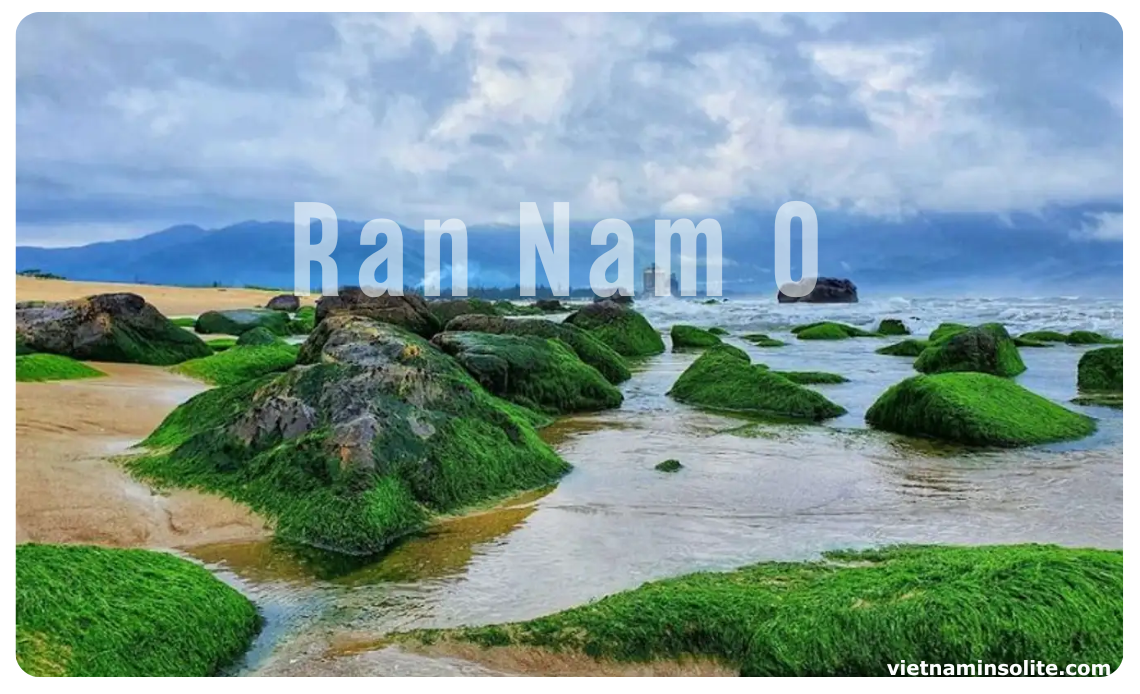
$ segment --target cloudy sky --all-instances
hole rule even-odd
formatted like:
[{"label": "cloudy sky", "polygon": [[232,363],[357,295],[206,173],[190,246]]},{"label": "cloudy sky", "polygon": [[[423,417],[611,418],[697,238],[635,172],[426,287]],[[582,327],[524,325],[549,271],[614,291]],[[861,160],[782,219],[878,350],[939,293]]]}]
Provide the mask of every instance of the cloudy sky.
[{"label": "cloudy sky", "polygon": [[[573,218],[715,215],[741,206],[771,208],[796,198],[821,208],[894,219],[918,212],[980,212],[998,215],[1088,204],[1122,205],[1122,30],[1108,15],[863,15],[845,16],[637,15],[35,15],[24,20],[17,32],[17,242],[64,246],[146,233],[178,222],[217,226],[248,219],[291,219],[294,200],[330,203],[342,219],[389,217],[418,228],[426,217],[518,224],[519,201],[569,201]],[[1121,237],[1121,213],[1090,214],[1078,231],[1092,239]]]}]

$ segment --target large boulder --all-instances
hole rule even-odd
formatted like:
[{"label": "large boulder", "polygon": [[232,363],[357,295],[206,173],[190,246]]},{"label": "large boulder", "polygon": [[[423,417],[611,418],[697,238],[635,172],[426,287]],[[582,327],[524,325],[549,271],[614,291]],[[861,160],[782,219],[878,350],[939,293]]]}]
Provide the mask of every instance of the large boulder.
[{"label": "large boulder", "polygon": [[982,372],[1004,377],[1013,377],[1025,371],[1025,365],[1013,340],[1003,326],[995,323],[978,326],[956,333],[940,342],[931,342],[915,361],[914,368],[923,373],[966,372]]},{"label": "large boulder", "polygon": [[569,346],[559,340],[526,335],[495,334],[480,332],[442,332],[433,338],[432,343],[457,360],[487,391],[523,406],[548,414],[564,414],[616,408],[622,403],[622,394],[596,370],[579,359]]},{"label": "large boulder", "polygon": [[910,330],[901,319],[888,318],[882,320],[875,332],[881,335],[888,336],[899,336],[912,334]]},{"label": "large boulder", "polygon": [[866,413],[866,420],[872,427],[907,435],[937,439],[970,445],[1011,447],[1082,438],[1094,432],[1096,427],[1091,418],[1075,413],[1008,380],[986,373],[961,372],[914,376],[886,390]]},{"label": "large boulder", "polygon": [[552,298],[546,299],[539,299],[534,302],[534,307],[544,313],[557,313],[570,311],[570,309],[562,304],[560,300]]},{"label": "large boulder", "polygon": [[455,361],[422,338],[397,326],[353,314],[325,316],[301,348],[296,366],[284,373],[208,391],[182,405],[143,443],[154,451],[127,463],[133,473],[168,485],[199,487],[231,497],[275,521],[277,536],[343,553],[370,555],[400,537],[424,527],[435,513],[446,513],[552,483],[570,468],[539,437],[535,429],[540,416],[489,394]]},{"label": "large boulder", "polygon": [[174,324],[139,295],[130,293],[112,293],[61,302],[25,302],[16,304],[16,336],[18,352],[45,352],[67,356],[80,360],[169,365],[212,354],[211,349],[198,337]]},{"label": "large boulder", "polygon": [[199,315],[195,323],[195,331],[201,334],[223,334],[239,336],[248,331],[259,327],[281,336],[290,334],[290,322],[288,314],[280,311],[261,308],[250,308],[248,309],[236,309],[208,311]]},{"label": "large boulder", "polygon": [[300,300],[298,296],[291,294],[283,294],[274,297],[267,302],[266,308],[272,310],[293,313],[300,309]]},{"label": "large boulder", "polygon": [[1123,346],[1115,346],[1090,350],[1081,356],[1078,365],[1078,389],[1084,392],[1098,392],[1123,393]]},{"label": "large boulder", "polygon": [[598,370],[611,383],[616,384],[629,380],[631,373],[622,356],[587,332],[575,326],[543,319],[508,319],[500,317],[467,314],[448,321],[445,330],[455,332],[480,332],[497,334],[528,335],[551,339],[559,339],[571,348],[582,361]]},{"label": "large boulder", "polygon": [[422,337],[429,338],[441,330],[442,325],[422,296],[414,294],[395,296],[386,293],[378,297],[369,297],[358,287],[341,288],[338,295],[323,297],[318,300],[316,308],[316,323],[318,324],[330,315],[337,314],[359,315],[402,327]]},{"label": "large boulder", "polygon": [[446,324],[450,320],[459,316],[472,314],[494,316],[499,314],[499,310],[490,302],[476,298],[454,298],[427,302],[429,307],[438,320],[441,326]]},{"label": "large boulder", "polygon": [[720,338],[708,330],[688,325],[676,324],[671,327],[670,335],[674,351],[690,349],[702,349],[721,344]]},{"label": "large boulder", "polygon": [[666,350],[661,336],[642,315],[626,305],[607,300],[607,301],[589,303],[566,318],[564,322],[585,330],[618,353],[627,357],[641,357],[659,354]]},{"label": "large boulder", "polygon": [[271,331],[263,327],[256,327],[241,334],[236,342],[236,346],[258,346],[274,344],[278,342],[279,338]]},{"label": "large boulder", "polygon": [[[848,279],[844,279],[824,277],[818,277],[811,292],[804,297],[794,297],[784,293],[782,287],[778,294],[778,303],[853,303],[858,302],[857,287]],[[805,280],[791,284],[800,285]]]},{"label": "large boulder", "polygon": [[842,415],[847,411],[817,392],[799,385],[761,365],[753,365],[745,352],[733,346],[721,344],[710,348],[683,372],[669,392],[670,396],[681,402],[716,410],[736,412],[768,418],[793,421],[818,421]]}]

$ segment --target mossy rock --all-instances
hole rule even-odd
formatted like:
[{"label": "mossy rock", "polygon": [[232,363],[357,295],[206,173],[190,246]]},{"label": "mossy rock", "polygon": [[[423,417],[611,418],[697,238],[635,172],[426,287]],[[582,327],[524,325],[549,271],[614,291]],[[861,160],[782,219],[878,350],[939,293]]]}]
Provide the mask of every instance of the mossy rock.
[{"label": "mossy rock", "polygon": [[170,318],[169,320],[175,325],[182,328],[192,328],[196,325],[197,317],[195,316],[184,316],[182,317]]},{"label": "mossy rock", "polygon": [[725,336],[730,334],[728,330],[723,327],[715,326],[708,329],[708,332],[714,335],[719,336]]},{"label": "mossy rock", "polygon": [[1078,389],[1083,392],[1098,392],[1123,393],[1123,346],[1115,346],[1090,350],[1082,355],[1078,364]]},{"label": "mossy rock", "polygon": [[1069,401],[1072,403],[1083,406],[1096,406],[1107,407],[1115,409],[1123,409],[1123,393],[1105,393],[1093,393],[1081,394]]},{"label": "mossy rock", "polygon": [[619,354],[626,357],[644,357],[659,354],[665,351],[665,346],[661,336],[641,314],[623,304],[608,300],[588,304],[566,318],[564,323],[578,327],[585,330]]},{"label": "mossy rock", "polygon": [[899,336],[912,334],[910,330],[901,319],[888,318],[881,321],[875,332],[880,335],[889,336]]},{"label": "mossy rock", "polygon": [[807,371],[773,371],[777,374],[797,384],[803,385],[824,384],[839,384],[849,382],[849,379],[841,375],[827,372]]},{"label": "mossy rock", "polygon": [[294,366],[300,348],[296,345],[290,345],[275,339],[273,343],[238,345],[206,357],[187,361],[171,368],[177,372],[213,385],[234,385],[274,373],[285,371]]},{"label": "mossy rock", "polygon": [[439,644],[460,643],[556,652],[612,662],[641,663],[695,658],[711,660],[750,676],[883,676],[900,663],[962,664],[956,674],[996,674],[997,664],[1042,661],[1049,663],[1102,663],[1117,669],[1123,657],[1123,554],[1120,550],[1076,549],[1042,545],[1001,546],[896,546],[857,551],[830,551],[817,561],[760,563],[728,572],[706,572],[659,580],[564,611],[525,622],[402,634],[397,639]]},{"label": "mossy rock", "polygon": [[241,334],[238,338],[235,344],[239,346],[260,346],[274,344],[279,341],[279,337],[265,327],[256,327]]},{"label": "mossy rock", "polygon": [[20,355],[16,357],[16,382],[36,382],[83,379],[105,376],[106,374],[79,361],[63,356],[45,353]]},{"label": "mossy rock", "polygon": [[958,372],[913,377],[891,387],[867,411],[866,420],[872,427],[907,435],[938,439],[967,445],[1013,447],[1084,438],[1096,430],[1095,420],[1073,412],[1006,379],[984,373]]},{"label": "mossy rock", "polygon": [[498,334],[475,332],[442,332],[433,338],[432,343],[457,360],[484,387],[491,393],[540,412],[556,415],[616,408],[622,403],[622,394],[595,369],[581,361],[571,348],[560,340],[527,335]]},{"label": "mossy rock", "polygon": [[1067,338],[1066,334],[1055,331],[1034,331],[1021,334],[1019,337],[1024,340],[1029,340],[1039,342],[1065,342]]},{"label": "mossy rock", "polygon": [[542,310],[532,305],[519,305],[507,300],[500,300],[493,303],[497,314],[501,316],[534,316],[545,314]]},{"label": "mossy rock", "polygon": [[762,348],[772,348],[784,346],[787,344],[780,340],[772,338],[766,334],[754,333],[741,335],[741,339],[747,341],[755,346]]},{"label": "mossy rock", "polygon": [[1022,347],[1029,348],[1044,348],[1053,347],[1052,343],[1048,342],[1029,339],[1020,336],[1012,338],[1015,345],[1020,348]]},{"label": "mossy rock", "polygon": [[530,319],[508,320],[504,318],[469,314],[458,317],[448,322],[445,330],[455,332],[483,332],[497,334],[526,335],[560,340],[571,348],[582,361],[598,370],[611,383],[616,384],[626,381],[632,376],[623,357],[591,334],[573,325],[542,319]]},{"label": "mossy rock", "polygon": [[791,332],[802,340],[838,340],[859,337],[877,337],[878,335],[847,324],[826,321],[792,327]]},{"label": "mossy rock", "polygon": [[168,553],[134,549],[113,549],[74,545],[21,544],[16,547],[16,659],[23,671],[35,676],[213,676],[236,660],[248,647],[262,624],[253,603],[202,567]]},{"label": "mossy rock", "polygon": [[677,459],[668,459],[656,465],[654,469],[661,472],[672,473],[680,471],[684,467]]},{"label": "mossy rock", "polygon": [[287,313],[263,308],[248,308],[205,312],[199,316],[195,324],[195,331],[201,334],[223,334],[239,336],[252,329],[261,327],[278,336],[290,335],[289,320]]},{"label": "mossy rock", "polygon": [[966,331],[970,326],[954,323],[941,323],[928,337],[928,342],[932,344],[943,342],[953,336]]},{"label": "mossy rock", "polygon": [[440,325],[445,325],[449,321],[461,315],[487,315],[492,316],[501,315],[495,305],[488,301],[476,298],[456,298],[428,301],[429,308],[439,321]]},{"label": "mossy rock", "polygon": [[424,298],[416,294],[393,295],[386,293],[376,297],[370,297],[359,287],[345,287],[340,289],[337,295],[323,296],[317,301],[315,321],[318,325],[327,317],[333,315],[355,315],[398,326],[422,337],[429,339],[442,329],[442,324],[432,311]]},{"label": "mossy rock", "polygon": [[1074,345],[1105,344],[1117,344],[1122,342],[1122,340],[1090,331],[1082,331],[1078,330],[1070,333],[1066,338],[1066,343]]},{"label": "mossy rock", "polygon": [[1001,324],[986,324],[951,335],[940,342],[933,342],[918,356],[913,367],[923,373],[964,372],[969,371],[987,373],[1005,377],[1012,377],[1024,372],[1026,368],[1012,339]]},{"label": "mossy rock", "polygon": [[169,365],[211,354],[210,348],[197,336],[175,325],[139,295],[128,293],[96,295],[71,301],[17,303],[16,308],[17,351],[49,353],[70,357],[77,360]]},{"label": "mossy rock", "polygon": [[237,338],[231,337],[222,337],[220,338],[213,338],[205,341],[206,343],[215,353],[225,351],[237,345]]},{"label": "mossy rock", "polygon": [[694,326],[676,324],[671,327],[670,334],[674,351],[689,349],[704,349],[721,343],[720,338],[711,332]]},{"label": "mossy rock", "polygon": [[875,350],[877,354],[892,356],[915,357],[919,356],[930,344],[925,340],[917,339],[909,339],[882,347]]},{"label": "mossy rock", "polygon": [[847,411],[814,391],[796,384],[762,365],[753,365],[746,353],[735,347],[722,344],[709,349],[683,372],[668,394],[680,402],[716,410],[741,413],[780,420],[818,421],[842,415]]},{"label": "mossy rock", "polygon": [[449,513],[552,483],[570,469],[534,430],[545,418],[487,393],[457,362],[420,337],[394,325],[351,314],[326,316],[301,348],[297,366],[284,373],[206,391],[175,409],[143,443],[150,451],[124,462],[133,475],[167,486],[188,487],[218,493],[245,504],[274,522],[277,537],[342,553],[362,555],[378,552],[400,537],[424,528],[435,514]]},{"label": "mossy rock", "polygon": [[297,311],[289,322],[288,327],[289,333],[295,335],[306,335],[312,331],[315,327],[316,319],[316,308],[313,306],[304,306]]}]

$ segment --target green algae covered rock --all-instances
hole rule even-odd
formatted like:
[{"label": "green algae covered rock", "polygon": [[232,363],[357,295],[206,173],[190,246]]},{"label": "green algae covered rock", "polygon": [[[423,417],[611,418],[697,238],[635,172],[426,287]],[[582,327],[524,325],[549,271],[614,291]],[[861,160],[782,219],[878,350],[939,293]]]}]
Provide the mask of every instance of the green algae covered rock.
[{"label": "green algae covered rock", "polygon": [[[207,357],[187,361],[172,367],[174,371],[213,385],[232,385],[255,379],[264,375],[284,371],[294,366],[300,346],[287,344],[276,339],[270,343],[263,343],[242,345],[238,344]],[[242,336],[247,335],[256,331],[249,331]]]},{"label": "green algae covered rock", "polygon": [[661,472],[672,473],[677,472],[683,469],[683,465],[676,459],[668,459],[656,465],[654,469]]},{"label": "green algae covered rock", "polygon": [[197,336],[175,325],[139,295],[128,293],[113,293],[60,302],[25,302],[16,304],[16,337],[18,353],[42,352],[60,355],[83,361],[123,362],[165,366],[211,354],[210,348]]},{"label": "green algae covered rock", "polygon": [[68,357],[45,353],[20,355],[16,357],[16,382],[36,382],[83,379],[105,376],[106,374],[86,364]]},{"label": "green algae covered rock", "polygon": [[894,319],[888,318],[881,321],[875,332],[880,335],[889,336],[899,336],[912,334],[910,330],[900,319]]},{"label": "green algae covered rock", "polygon": [[598,370],[610,383],[617,384],[627,380],[632,376],[622,356],[596,338],[592,334],[573,325],[542,319],[508,320],[504,318],[470,314],[455,318],[447,323],[446,330],[453,332],[481,332],[497,334],[528,335],[550,339],[558,339],[570,347],[582,361]]},{"label": "green algae covered rock", "polygon": [[837,340],[858,337],[874,337],[878,335],[847,324],[826,321],[796,326],[790,331],[802,340]]},{"label": "green algae covered rock", "polygon": [[359,287],[342,287],[337,295],[323,296],[316,303],[315,323],[319,324],[328,316],[339,314],[363,316],[373,320],[395,325],[428,339],[442,329],[442,324],[431,310],[428,303],[422,296],[415,294],[392,295],[387,293],[371,298]]},{"label": "green algae covered rock", "polygon": [[444,325],[452,319],[462,315],[486,315],[490,316],[501,315],[495,305],[488,301],[477,298],[455,298],[429,301],[428,306],[439,321],[440,325]]},{"label": "green algae covered rock", "polygon": [[847,411],[814,391],[796,384],[762,365],[753,365],[746,353],[735,347],[722,344],[709,349],[683,372],[668,394],[679,402],[717,410],[741,413],[782,420],[818,421],[842,415]]},{"label": "green algae covered rock", "polygon": [[1076,345],[1099,344],[1117,344],[1123,342],[1120,339],[1114,338],[1090,331],[1082,331],[1078,330],[1071,333],[1065,339],[1066,343]]},{"label": "green algae covered rock", "polygon": [[1090,350],[1082,355],[1078,365],[1078,388],[1083,392],[1123,393],[1123,346],[1115,346]]},{"label": "green algae covered rock", "polygon": [[523,406],[548,414],[563,414],[611,409],[620,406],[623,398],[620,392],[595,369],[581,361],[571,348],[559,340],[527,335],[498,334],[475,332],[442,332],[433,338],[432,343],[457,360],[487,391]]},{"label": "green algae covered rock", "polygon": [[968,330],[970,326],[954,323],[942,323],[936,328],[931,333],[928,337],[928,341],[932,344],[939,343],[944,341],[955,335]]},{"label": "green algae covered rock", "polygon": [[1011,447],[1082,438],[1094,432],[1097,425],[1091,418],[1075,413],[1008,380],[984,373],[961,372],[916,376],[900,382],[884,392],[866,413],[866,421],[872,427],[907,435],[937,439],[969,445]]},{"label": "green algae covered rock", "polygon": [[972,371],[992,374],[1005,377],[1013,377],[1023,372],[1026,368],[1012,339],[1001,324],[987,324],[955,333],[939,341],[931,340],[930,346],[921,353],[914,363],[914,369],[924,373],[935,373]]},{"label": "green algae covered rock", "polygon": [[16,660],[26,673],[36,676],[212,676],[235,661],[249,646],[262,624],[256,609],[249,600],[202,567],[168,553],[134,549],[113,549],[74,545],[23,544],[16,547]]},{"label": "green algae covered rock", "polygon": [[288,314],[280,311],[262,308],[251,308],[249,309],[235,309],[205,312],[198,317],[195,324],[195,331],[201,334],[223,334],[239,336],[248,331],[259,327],[264,328],[275,335],[282,336],[290,334],[290,320]]},{"label": "green algae covered rock", "polygon": [[766,334],[754,333],[750,333],[741,336],[741,339],[749,342],[755,346],[763,348],[771,348],[785,346],[786,342],[772,338]]},{"label": "green algae covered rock", "polygon": [[289,333],[295,335],[302,335],[310,333],[315,327],[316,319],[316,310],[315,306],[304,306],[297,310],[293,317],[288,324]]},{"label": "green algae covered rock", "polygon": [[445,651],[453,643],[548,651],[611,662],[673,662],[686,657],[709,659],[749,676],[883,676],[900,663],[954,665],[957,675],[997,675],[997,665],[1036,659],[1048,663],[1102,663],[1115,670],[1123,658],[1123,554],[1120,550],[1078,549],[1029,544],[998,546],[894,546],[856,551],[830,551],[814,562],[764,562],[727,572],[705,572],[655,581],[570,609],[525,622],[401,634],[400,639],[434,644]]},{"label": "green algae covered rock", "polygon": [[619,354],[626,357],[642,357],[656,355],[665,351],[664,343],[660,335],[641,314],[625,305],[609,300],[590,303],[568,316],[564,322],[585,330]]},{"label": "green algae covered rock", "polygon": [[715,326],[708,329],[708,332],[714,335],[719,336],[725,336],[730,334],[728,330],[723,327]]},{"label": "green algae covered rock", "polygon": [[822,384],[839,384],[849,382],[849,379],[841,375],[827,372],[807,371],[773,371],[777,374],[793,382],[801,385]]},{"label": "green algae covered rock", "polygon": [[908,339],[900,342],[882,347],[875,350],[876,353],[891,356],[917,357],[930,345],[926,340],[914,339]]},{"label": "green algae covered rock", "polygon": [[399,538],[426,526],[435,514],[447,513],[553,483],[570,468],[536,434],[541,416],[491,395],[455,361],[422,338],[396,326],[348,313],[323,318],[299,352],[297,365],[286,372],[204,392],[174,410],[143,443],[150,451],[124,462],[133,474],[164,485],[196,488],[233,498],[275,522],[275,534],[284,539],[349,554],[372,554]]},{"label": "green algae covered rock", "polygon": [[1053,346],[1051,342],[1042,341],[1030,339],[1019,336],[1012,338],[1016,347],[1037,348],[1045,348]]},{"label": "green algae covered rock", "polygon": [[241,334],[236,341],[235,346],[258,346],[274,344],[279,341],[279,337],[265,327],[256,327]]},{"label": "green algae covered rock", "polygon": [[1046,331],[1033,331],[1021,334],[1019,337],[1025,340],[1030,340],[1038,342],[1065,342],[1067,338],[1066,334],[1055,331],[1044,330]]},{"label": "green algae covered rock", "polygon": [[671,327],[670,334],[674,351],[689,349],[704,349],[721,343],[720,337],[710,331],[688,325],[676,324]]}]

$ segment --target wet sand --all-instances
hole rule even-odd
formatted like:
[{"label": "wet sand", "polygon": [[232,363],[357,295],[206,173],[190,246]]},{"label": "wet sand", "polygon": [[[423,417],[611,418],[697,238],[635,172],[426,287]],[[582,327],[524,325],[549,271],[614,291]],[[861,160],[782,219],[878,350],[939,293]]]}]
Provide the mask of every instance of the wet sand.
[{"label": "wet sand", "polygon": [[[184,316],[197,315],[207,310],[243,308],[262,306],[271,298],[285,292],[232,288],[197,288],[100,282],[83,282],[63,280],[48,280],[17,276],[16,281],[16,302],[32,300],[59,301],[74,299],[102,293],[127,292],[139,294],[166,316]],[[313,305],[317,296],[302,297],[302,305]]]},{"label": "wet sand", "polygon": [[120,547],[180,548],[207,543],[256,539],[266,536],[265,524],[245,508],[223,498],[182,490],[163,495],[131,477],[108,459],[148,435],[175,406],[204,389],[202,384],[157,367],[100,363],[92,365],[109,375],[104,378],[46,383],[17,383],[16,413],[16,490],[17,542],[86,543]]}]

